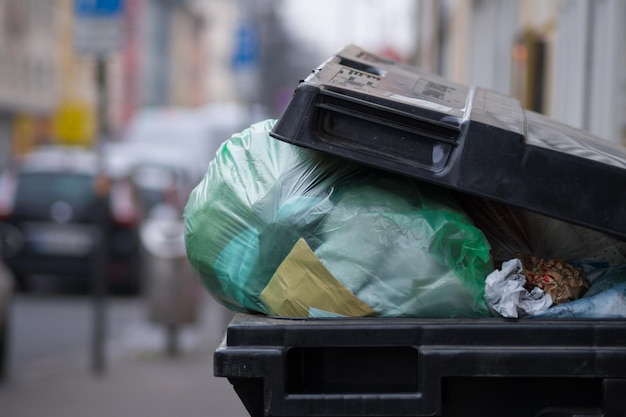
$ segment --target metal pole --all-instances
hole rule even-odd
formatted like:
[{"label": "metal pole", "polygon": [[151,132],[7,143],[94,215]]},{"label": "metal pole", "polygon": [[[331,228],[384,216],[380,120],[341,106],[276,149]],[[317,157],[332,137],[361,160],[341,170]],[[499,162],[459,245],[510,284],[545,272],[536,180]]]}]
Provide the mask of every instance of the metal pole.
[{"label": "metal pole", "polygon": [[105,372],[106,364],[106,356],[105,352],[106,342],[106,301],[108,289],[107,280],[108,276],[107,272],[109,243],[109,226],[108,222],[109,202],[109,192],[110,186],[106,172],[103,151],[103,142],[108,135],[107,114],[107,94],[106,63],[104,59],[98,59],[96,63],[96,80],[98,99],[98,119],[99,131],[96,146],[98,161],[98,171],[95,185],[97,204],[98,228],[100,237],[98,241],[92,275],[93,317],[92,362],[92,370],[97,375],[101,375]]}]

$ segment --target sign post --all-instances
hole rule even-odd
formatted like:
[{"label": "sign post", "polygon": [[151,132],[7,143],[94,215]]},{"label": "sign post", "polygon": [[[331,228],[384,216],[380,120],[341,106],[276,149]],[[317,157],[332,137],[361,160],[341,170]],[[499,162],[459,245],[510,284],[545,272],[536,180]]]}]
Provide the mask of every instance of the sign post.
[{"label": "sign post", "polygon": [[74,42],[77,52],[96,57],[96,71],[95,78],[97,89],[98,105],[97,114],[99,130],[95,146],[98,157],[98,174],[94,186],[97,199],[99,231],[100,235],[92,272],[92,289],[94,312],[91,362],[94,373],[99,375],[104,373],[106,366],[105,346],[106,342],[106,308],[109,250],[109,182],[103,158],[103,143],[110,134],[107,117],[108,111],[106,58],[120,49],[123,41],[123,18],[124,8],[123,0],[74,0],[74,9],[76,21]]}]

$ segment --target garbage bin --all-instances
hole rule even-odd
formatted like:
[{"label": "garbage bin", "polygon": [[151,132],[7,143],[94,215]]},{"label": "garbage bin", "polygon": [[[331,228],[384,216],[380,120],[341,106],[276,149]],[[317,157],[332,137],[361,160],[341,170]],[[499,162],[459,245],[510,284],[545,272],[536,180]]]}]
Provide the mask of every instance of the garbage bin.
[{"label": "garbage bin", "polygon": [[[251,416],[505,416],[626,416],[626,318],[577,319],[537,318],[292,318],[237,313],[214,355],[214,375],[228,378]],[[298,87],[271,134],[277,139],[427,182],[465,195],[482,198],[610,235],[621,242],[626,241],[626,149],[522,108],[517,100],[485,89],[466,87],[375,55],[351,44],[313,71]]]},{"label": "garbage bin", "polygon": [[145,220],[141,227],[140,234],[142,245],[144,249],[144,275],[145,294],[149,318],[152,322],[170,327],[194,323],[198,319],[199,296],[199,287],[197,277],[187,258],[184,242],[184,227],[181,219],[176,216],[156,215]]}]

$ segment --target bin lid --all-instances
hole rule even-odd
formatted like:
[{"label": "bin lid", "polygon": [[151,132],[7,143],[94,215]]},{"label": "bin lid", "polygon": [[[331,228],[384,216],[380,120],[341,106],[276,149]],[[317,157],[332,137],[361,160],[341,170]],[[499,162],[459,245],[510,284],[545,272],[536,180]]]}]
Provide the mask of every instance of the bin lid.
[{"label": "bin lid", "polygon": [[270,134],[277,139],[432,183],[473,195],[508,204],[597,230],[626,239],[626,148],[523,108],[517,99],[484,88],[461,85],[402,63],[389,60],[349,44],[317,68],[298,85],[289,103]]}]

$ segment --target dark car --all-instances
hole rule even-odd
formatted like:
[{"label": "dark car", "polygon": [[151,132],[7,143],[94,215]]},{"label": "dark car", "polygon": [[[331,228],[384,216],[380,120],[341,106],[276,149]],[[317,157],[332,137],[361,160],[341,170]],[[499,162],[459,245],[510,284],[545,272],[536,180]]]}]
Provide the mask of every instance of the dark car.
[{"label": "dark car", "polygon": [[95,187],[98,163],[96,154],[88,150],[77,148],[49,147],[29,153],[19,160],[14,170],[4,175],[0,209],[0,221],[4,221],[2,238],[10,242],[8,253],[4,255],[6,262],[12,271],[21,290],[28,290],[31,276],[37,275],[52,279],[60,277],[86,288],[94,271],[94,262],[99,242],[105,231],[108,238],[108,260],[106,274],[109,286],[115,292],[136,292],[139,287],[139,263],[138,224],[141,217],[132,182],[123,178],[111,180],[106,231],[99,227],[99,211]]}]

